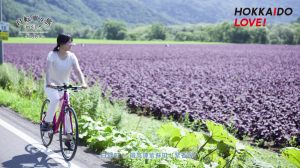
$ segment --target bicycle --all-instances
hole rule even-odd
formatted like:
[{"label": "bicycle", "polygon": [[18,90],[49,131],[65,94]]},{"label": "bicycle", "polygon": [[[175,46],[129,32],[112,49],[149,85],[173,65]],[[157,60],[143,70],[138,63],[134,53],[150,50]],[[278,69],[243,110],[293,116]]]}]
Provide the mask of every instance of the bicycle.
[{"label": "bicycle", "polygon": [[[51,87],[58,90],[59,91],[64,91],[63,95],[60,99],[60,101],[63,101],[62,104],[59,114],[59,116],[56,120],[56,111],[53,120],[52,129],[49,131],[43,131],[40,129],[41,138],[44,146],[47,147],[51,144],[53,137],[53,135],[59,132],[60,149],[65,160],[68,161],[72,160],[74,158],[77,148],[79,136],[78,127],[77,117],[75,112],[73,108],[71,107],[68,96],[68,89],[70,89],[76,92],[83,88],[80,86],[76,86],[68,85],[68,87],[65,83],[63,86],[59,86]],[[47,99],[43,102],[40,115],[40,124],[42,124],[43,123],[46,116],[46,110],[48,109],[48,105],[50,101],[51,100]],[[66,136],[67,136],[66,126],[66,122],[65,119],[66,115],[70,117],[70,120],[71,132],[67,133],[72,137],[70,139],[62,138]],[[66,147],[65,143],[68,139],[70,143],[73,143],[72,148],[68,147],[66,149]]]}]

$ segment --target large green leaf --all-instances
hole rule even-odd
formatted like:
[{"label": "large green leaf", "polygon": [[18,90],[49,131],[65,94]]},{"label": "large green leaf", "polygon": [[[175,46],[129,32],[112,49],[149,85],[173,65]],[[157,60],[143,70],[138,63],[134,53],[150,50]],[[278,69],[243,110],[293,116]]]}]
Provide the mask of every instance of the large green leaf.
[{"label": "large green leaf", "polygon": [[226,164],[226,160],[222,157],[219,156],[217,152],[213,152],[215,153],[212,153],[210,157],[211,161],[212,161],[218,164],[218,167],[223,168]]},{"label": "large green leaf", "polygon": [[232,147],[236,147],[236,144],[238,141],[235,137],[228,133],[226,129],[225,129],[223,125],[212,122],[214,121],[207,120],[206,123],[206,125],[211,134],[213,139],[219,142],[222,141],[226,144],[232,146]]},{"label": "large green leaf", "polygon": [[204,134],[203,134],[199,132],[195,132],[196,137],[199,144],[200,145],[204,144],[206,140]]},{"label": "large green leaf", "polygon": [[198,142],[197,137],[195,133],[187,133],[179,142],[177,146],[177,148],[181,149],[179,150],[188,149],[192,147],[197,147],[199,143],[199,140]]},{"label": "large green leaf", "polygon": [[178,143],[181,139],[181,137],[175,136],[173,137],[171,137],[168,143],[170,146],[174,147],[177,145],[175,144],[179,144]]},{"label": "large green leaf", "polygon": [[211,136],[204,134],[202,134],[202,135],[204,139],[205,140],[200,140],[200,146],[204,145],[205,143],[206,145],[204,147],[205,150],[211,150],[216,148],[218,143],[219,143],[219,142],[212,138],[211,137]]},{"label": "large green leaf", "polygon": [[222,158],[228,158],[226,157],[230,156],[231,152],[230,154],[230,147],[226,144],[224,142],[220,142],[217,144],[217,148],[220,156],[224,157]]},{"label": "large green leaf", "polygon": [[97,141],[101,142],[102,141],[107,141],[107,138],[101,135],[100,134],[97,138],[96,137]]},{"label": "large green leaf", "polygon": [[297,167],[300,168],[300,149],[292,147],[289,147],[282,149],[282,154],[286,159]]},{"label": "large green leaf", "polygon": [[124,136],[126,137],[119,135],[116,137],[114,135],[113,139],[113,143],[121,145],[122,143],[126,143],[130,141],[131,140],[133,139],[129,137]]},{"label": "large green leaf", "polygon": [[170,139],[174,137],[181,137],[181,129],[174,124],[176,123],[171,122],[166,124],[165,124],[160,127],[157,132],[158,136],[164,139]]}]

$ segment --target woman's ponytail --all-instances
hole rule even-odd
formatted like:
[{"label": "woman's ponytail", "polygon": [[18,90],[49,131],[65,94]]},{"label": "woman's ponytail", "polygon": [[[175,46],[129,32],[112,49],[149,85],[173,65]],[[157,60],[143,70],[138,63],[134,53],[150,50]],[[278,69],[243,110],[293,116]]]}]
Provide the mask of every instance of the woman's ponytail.
[{"label": "woman's ponytail", "polygon": [[57,46],[52,50],[55,51],[59,51],[59,45],[55,45]]}]

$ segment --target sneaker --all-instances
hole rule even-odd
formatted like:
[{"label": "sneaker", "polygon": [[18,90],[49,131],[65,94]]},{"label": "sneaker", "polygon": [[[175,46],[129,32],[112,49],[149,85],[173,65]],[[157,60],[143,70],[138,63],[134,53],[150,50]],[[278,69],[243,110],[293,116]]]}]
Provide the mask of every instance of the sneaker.
[{"label": "sneaker", "polygon": [[51,124],[52,123],[46,122],[42,122],[40,126],[41,131],[50,131],[52,127]]},{"label": "sneaker", "polygon": [[64,142],[66,147],[67,147],[68,150],[73,151],[75,147],[75,145],[73,141],[71,140],[67,140]]}]

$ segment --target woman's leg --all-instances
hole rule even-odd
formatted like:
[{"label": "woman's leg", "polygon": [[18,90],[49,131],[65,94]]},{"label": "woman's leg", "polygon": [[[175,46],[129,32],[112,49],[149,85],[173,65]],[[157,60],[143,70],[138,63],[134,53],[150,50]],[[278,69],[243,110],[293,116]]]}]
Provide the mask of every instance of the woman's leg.
[{"label": "woman's leg", "polygon": [[46,87],[48,88],[45,88],[45,91],[47,96],[50,101],[45,119],[46,122],[52,122],[55,114],[55,112],[58,106],[60,99],[60,95],[58,91],[58,90],[50,88]]}]

